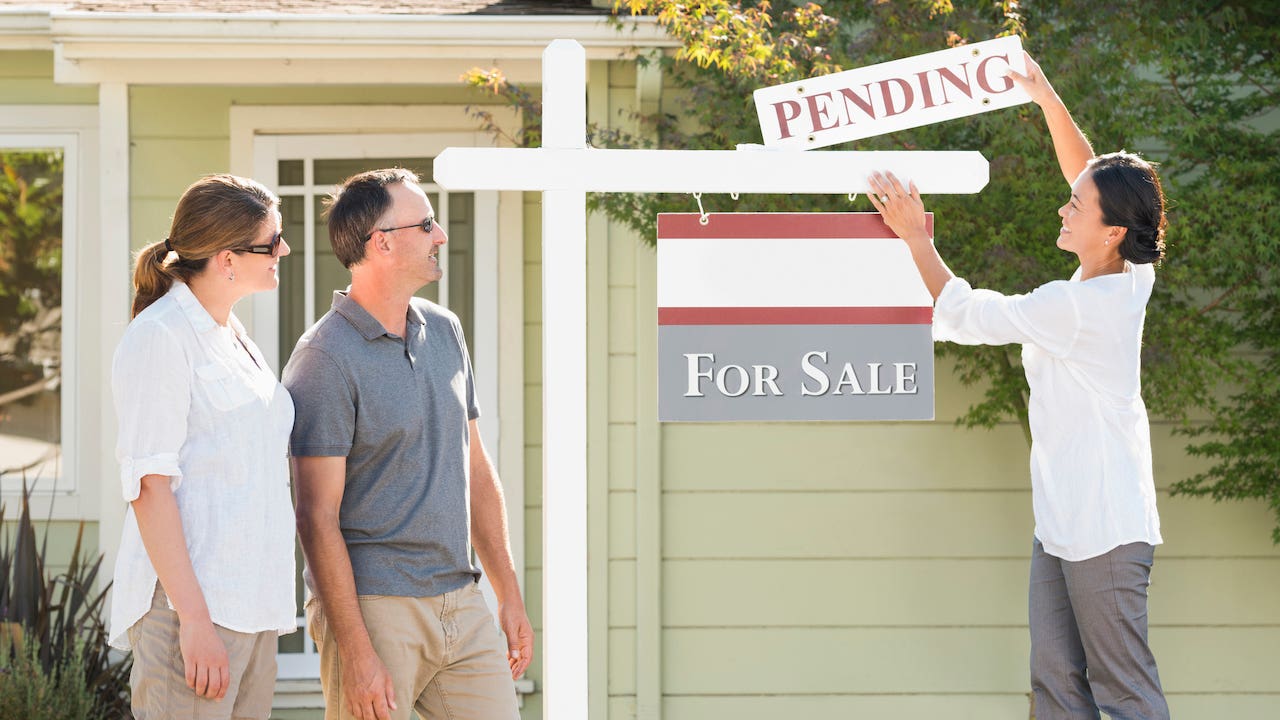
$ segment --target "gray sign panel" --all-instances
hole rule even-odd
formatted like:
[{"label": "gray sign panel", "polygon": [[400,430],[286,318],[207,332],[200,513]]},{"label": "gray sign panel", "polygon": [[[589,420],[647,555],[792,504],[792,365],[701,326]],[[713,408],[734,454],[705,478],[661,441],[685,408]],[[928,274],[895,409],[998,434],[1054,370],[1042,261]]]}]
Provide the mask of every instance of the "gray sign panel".
[{"label": "gray sign panel", "polygon": [[931,420],[934,416],[934,372],[931,324],[879,325],[847,324],[839,325],[659,325],[659,421],[768,421]]}]

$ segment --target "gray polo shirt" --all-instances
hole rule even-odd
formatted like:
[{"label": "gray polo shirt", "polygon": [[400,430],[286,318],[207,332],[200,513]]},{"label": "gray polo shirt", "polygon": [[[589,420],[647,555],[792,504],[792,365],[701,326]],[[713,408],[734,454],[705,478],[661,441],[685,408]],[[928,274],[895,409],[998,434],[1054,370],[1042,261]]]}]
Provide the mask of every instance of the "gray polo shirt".
[{"label": "gray polo shirt", "polygon": [[[332,309],[301,337],[283,373],[283,382],[293,396],[297,412],[290,445],[293,456],[346,456],[346,478],[339,523],[349,552],[358,594],[424,597],[440,595],[477,579],[480,571],[471,560],[469,489],[469,421],[479,416],[469,356],[457,316],[438,305],[416,297],[411,301],[404,338],[386,332],[381,323],[343,292],[335,292]],[[309,570],[305,580],[315,590]]]}]

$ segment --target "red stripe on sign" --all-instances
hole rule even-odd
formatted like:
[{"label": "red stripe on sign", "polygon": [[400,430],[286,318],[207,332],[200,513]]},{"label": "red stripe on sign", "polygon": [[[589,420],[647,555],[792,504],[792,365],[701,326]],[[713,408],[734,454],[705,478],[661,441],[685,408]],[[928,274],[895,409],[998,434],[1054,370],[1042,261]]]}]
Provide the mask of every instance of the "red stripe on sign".
[{"label": "red stripe on sign", "polygon": [[[710,214],[706,226],[699,222],[701,215],[697,213],[664,213],[658,215],[657,236],[659,240],[682,239],[733,239],[756,238],[785,239],[848,239],[893,238],[898,237],[884,222],[879,213],[730,213]],[[926,213],[926,229],[933,235],[933,213]]]},{"label": "red stripe on sign", "polygon": [[932,324],[932,307],[918,307],[658,307],[658,325],[851,325],[874,324]]}]

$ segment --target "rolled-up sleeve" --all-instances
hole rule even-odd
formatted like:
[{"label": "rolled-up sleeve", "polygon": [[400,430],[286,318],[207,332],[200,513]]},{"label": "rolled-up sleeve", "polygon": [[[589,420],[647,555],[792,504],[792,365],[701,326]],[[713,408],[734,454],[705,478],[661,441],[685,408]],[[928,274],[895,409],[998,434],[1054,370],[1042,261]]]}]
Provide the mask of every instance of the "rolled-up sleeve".
[{"label": "rolled-up sleeve", "polygon": [[112,388],[118,423],[116,456],[121,468],[121,480],[124,499],[130,503],[139,497],[142,478],[149,474],[169,476],[171,489],[177,489],[183,479],[178,457],[186,439],[191,397],[191,364],[177,338],[156,322],[142,322],[130,327],[115,354],[112,369]]},{"label": "rolled-up sleeve", "polygon": [[1034,344],[1055,357],[1064,357],[1072,351],[1080,332],[1079,312],[1069,282],[1055,281],[1042,286],[1025,295],[1004,295],[990,290],[974,289],[962,278],[952,278],[944,287],[935,305],[933,333],[935,341],[947,341],[971,345]]}]

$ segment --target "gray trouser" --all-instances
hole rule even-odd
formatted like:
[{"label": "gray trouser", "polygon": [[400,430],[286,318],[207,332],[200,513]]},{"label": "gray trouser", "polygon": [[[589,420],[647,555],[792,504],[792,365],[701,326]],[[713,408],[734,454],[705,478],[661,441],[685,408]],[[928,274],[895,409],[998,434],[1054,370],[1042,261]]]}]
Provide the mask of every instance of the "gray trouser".
[{"label": "gray trouser", "polygon": [[1167,720],[1170,714],[1161,687],[1155,660],[1148,646],[1147,592],[1155,547],[1145,543],[1124,544],[1100,556],[1073,563],[1047,554],[1038,540],[1034,542],[1030,576],[1029,606],[1031,643],[1031,677],[1037,720],[1081,719],[1098,720],[1100,709],[1116,720]]}]

